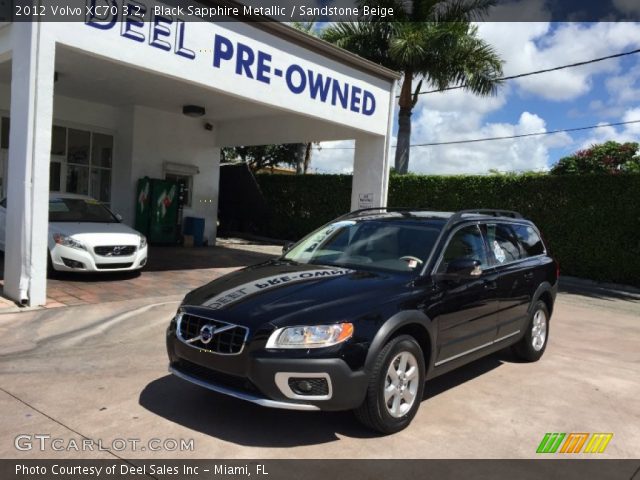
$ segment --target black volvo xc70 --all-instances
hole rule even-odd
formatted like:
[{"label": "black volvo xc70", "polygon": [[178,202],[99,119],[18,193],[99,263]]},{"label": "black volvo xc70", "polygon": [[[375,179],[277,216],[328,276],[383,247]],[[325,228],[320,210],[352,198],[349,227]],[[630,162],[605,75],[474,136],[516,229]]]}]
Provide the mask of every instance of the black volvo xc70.
[{"label": "black volvo xc70", "polygon": [[166,334],[171,373],[183,379],[224,394],[265,406],[301,410],[353,410],[365,425],[386,434],[404,429],[415,415],[423,395],[424,381],[505,347],[512,347],[519,359],[535,361],[541,357],[548,343],[549,324],[557,289],[558,270],[535,225],[514,212],[478,210],[453,213],[383,209],[366,209],[347,214],[315,231],[285,251],[280,258],[231,273],[187,294]]}]

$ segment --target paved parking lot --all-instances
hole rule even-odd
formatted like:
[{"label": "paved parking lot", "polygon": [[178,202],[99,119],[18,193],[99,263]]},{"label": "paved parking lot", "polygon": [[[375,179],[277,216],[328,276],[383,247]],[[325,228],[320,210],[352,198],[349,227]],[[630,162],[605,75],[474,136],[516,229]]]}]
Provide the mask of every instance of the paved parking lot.
[{"label": "paved parking lot", "polygon": [[[640,348],[640,301],[630,296],[595,292],[584,294],[564,293],[559,296],[551,328],[551,340],[544,358],[536,364],[517,363],[507,354],[496,354],[429,382],[420,411],[410,428],[393,436],[379,437],[362,428],[349,413],[310,413],[272,410],[224,397],[183,382],[167,374],[164,341],[164,329],[191,281],[171,286],[171,275],[181,275],[168,269],[167,291],[159,291],[151,297],[0,315],[0,408],[3,413],[0,435],[0,458],[113,458],[113,453],[39,450],[17,451],[13,441],[18,434],[45,434],[65,441],[91,439],[110,446],[113,439],[140,439],[139,448],[152,439],[193,439],[194,450],[181,452],[126,449],[116,454],[123,457],[238,458],[532,458],[545,432],[614,432],[614,437],[602,458],[637,458],[640,453]],[[238,252],[226,250],[231,264]]]},{"label": "paved parking lot", "polygon": [[[90,304],[181,294],[242,266],[261,262],[280,252],[282,247],[270,245],[264,245],[233,239],[221,239],[216,247],[196,248],[150,246],[149,263],[142,273],[65,274],[59,273],[48,280],[47,301],[46,308],[55,308],[67,306]],[[16,305],[8,299],[0,297],[0,312],[16,310]],[[3,271],[3,257],[0,255],[0,276]],[[3,283],[0,277],[0,288]]]}]

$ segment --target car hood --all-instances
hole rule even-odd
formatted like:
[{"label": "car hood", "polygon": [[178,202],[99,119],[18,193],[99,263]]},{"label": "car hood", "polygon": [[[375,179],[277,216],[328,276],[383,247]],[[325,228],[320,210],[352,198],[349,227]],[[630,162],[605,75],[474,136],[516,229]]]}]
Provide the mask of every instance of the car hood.
[{"label": "car hood", "polygon": [[121,223],[64,222],[51,222],[49,225],[50,234],[56,233],[71,236],[80,241],[90,246],[109,245],[138,245],[140,234],[130,227]]},{"label": "car hood", "polygon": [[398,301],[406,291],[406,286],[412,279],[409,275],[358,270],[328,266],[300,264],[276,260],[242,269],[215,280],[189,293],[183,301],[183,306],[205,307],[204,312],[219,320],[254,327],[268,323],[279,326],[307,323],[329,323],[352,319],[366,311],[371,311],[386,303]]}]

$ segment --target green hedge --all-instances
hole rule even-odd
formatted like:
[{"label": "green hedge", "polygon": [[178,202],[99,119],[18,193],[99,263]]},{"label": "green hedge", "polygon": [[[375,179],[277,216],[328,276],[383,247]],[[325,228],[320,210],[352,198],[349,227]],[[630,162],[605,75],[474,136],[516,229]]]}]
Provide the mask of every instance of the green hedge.
[{"label": "green hedge", "polygon": [[[397,207],[428,208],[449,211],[467,208],[497,208],[517,210],[539,226],[554,256],[558,259],[563,274],[603,281],[640,285],[640,174],[613,175],[553,176],[540,174],[515,176],[508,175],[482,176],[391,176],[388,206]],[[335,217],[348,211],[350,204],[351,177],[344,175],[258,175],[258,181],[271,210],[271,217],[263,234],[274,238],[296,239]]]}]

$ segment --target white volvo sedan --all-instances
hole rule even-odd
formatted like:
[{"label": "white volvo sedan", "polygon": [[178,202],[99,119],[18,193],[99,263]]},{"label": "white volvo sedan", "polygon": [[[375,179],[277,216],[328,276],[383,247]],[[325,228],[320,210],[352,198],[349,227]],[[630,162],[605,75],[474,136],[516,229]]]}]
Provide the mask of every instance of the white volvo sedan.
[{"label": "white volvo sedan", "polygon": [[[147,240],[142,234],[123,224],[111,211],[96,200],[82,195],[63,193],[51,193],[49,200],[49,228],[48,235],[49,267],[57,271],[78,272],[105,272],[138,270],[145,266],[147,259]],[[6,211],[6,198],[0,204],[0,250],[5,251]]]}]

